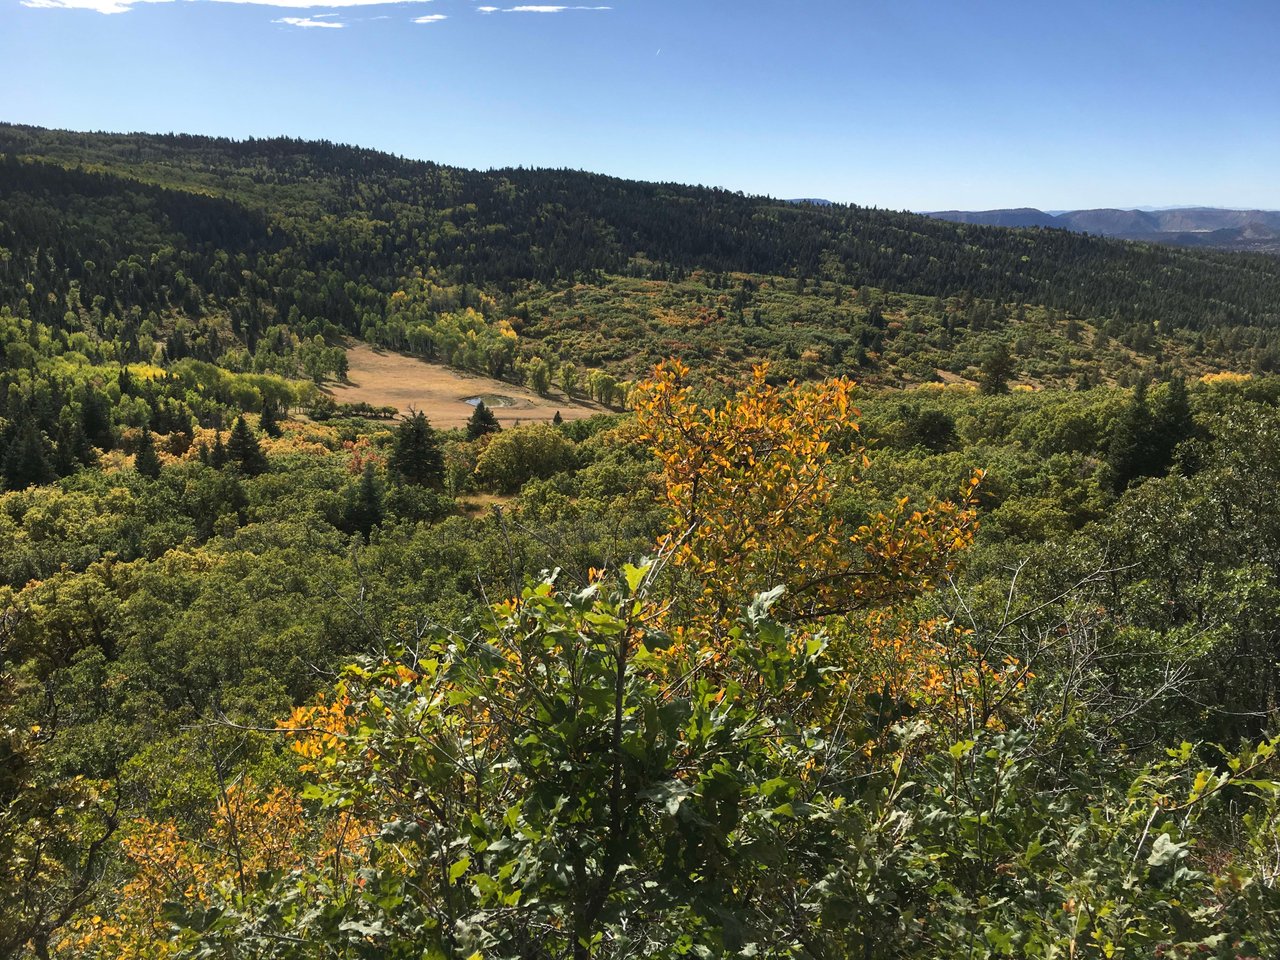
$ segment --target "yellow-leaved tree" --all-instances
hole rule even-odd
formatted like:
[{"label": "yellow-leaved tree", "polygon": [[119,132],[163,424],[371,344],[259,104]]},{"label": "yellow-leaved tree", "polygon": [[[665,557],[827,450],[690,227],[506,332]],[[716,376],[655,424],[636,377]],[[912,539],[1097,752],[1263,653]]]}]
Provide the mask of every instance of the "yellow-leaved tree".
[{"label": "yellow-leaved tree", "polygon": [[855,383],[842,378],[814,384],[775,386],[769,382],[767,365],[756,366],[750,383],[719,404],[703,404],[685,382],[688,368],[673,360],[658,364],[652,377],[638,386],[632,396],[643,440],[651,446],[660,464],[671,523],[658,546],[699,585],[698,617],[732,617],[754,594],[780,586],[786,589],[775,610],[792,621],[816,619],[895,603],[928,589],[972,541],[977,517],[970,501],[982,474],[975,472],[957,502],[936,502],[912,509],[904,498],[888,510],[854,518],[836,508],[837,496],[855,486],[868,462],[854,404]]}]

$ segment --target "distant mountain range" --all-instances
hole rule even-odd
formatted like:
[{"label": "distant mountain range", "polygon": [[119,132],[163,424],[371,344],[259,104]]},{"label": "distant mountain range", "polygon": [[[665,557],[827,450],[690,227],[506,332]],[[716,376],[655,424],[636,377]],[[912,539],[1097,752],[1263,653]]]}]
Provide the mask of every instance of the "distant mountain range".
[{"label": "distant mountain range", "polygon": [[1095,209],[1050,213],[1033,208],[1002,209],[985,211],[949,211],[927,212],[926,216],[953,222],[993,226],[1018,227],[1047,227],[1131,240],[1142,240],[1180,245],[1280,253],[1280,211],[1242,210],[1202,207],[1187,207],[1158,210],[1122,209]]}]

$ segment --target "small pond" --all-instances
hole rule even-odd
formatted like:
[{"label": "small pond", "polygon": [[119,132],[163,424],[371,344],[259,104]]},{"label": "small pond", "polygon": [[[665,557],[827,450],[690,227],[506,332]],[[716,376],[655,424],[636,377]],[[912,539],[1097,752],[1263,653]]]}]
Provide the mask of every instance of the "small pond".
[{"label": "small pond", "polygon": [[484,394],[466,398],[465,397],[464,402],[474,407],[482,403],[489,408],[507,408],[517,406],[517,401],[513,398],[507,396],[495,394]]}]

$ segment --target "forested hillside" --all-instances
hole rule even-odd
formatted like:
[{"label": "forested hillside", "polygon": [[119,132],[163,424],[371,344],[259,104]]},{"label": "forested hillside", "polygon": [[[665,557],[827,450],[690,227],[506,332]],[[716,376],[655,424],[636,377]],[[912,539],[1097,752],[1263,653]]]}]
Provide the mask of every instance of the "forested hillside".
[{"label": "forested hillside", "polygon": [[[712,338],[737,340],[742,355],[785,362],[810,352],[823,372],[910,382],[931,378],[928,362],[912,362],[921,330],[944,353],[965,340],[972,355],[992,346],[982,332],[1028,315],[1046,318],[1054,353],[1070,350],[1082,323],[1092,330],[1143,355],[1131,368],[1162,360],[1164,349],[1188,349],[1228,366],[1270,369],[1280,363],[1275,341],[1280,285],[1275,259],[1123,243],[1050,230],[1019,231],[952,224],[909,214],[842,206],[800,206],[718,190],[633,182],[563,170],[466,171],[333,144],[282,140],[238,142],[197,137],[81,134],[0,125],[0,247],[4,247],[3,303],[53,327],[75,312],[80,326],[123,344],[129,360],[230,357],[232,366],[270,365],[283,328],[300,337],[350,334],[507,376],[515,358],[582,363],[572,344],[556,338],[565,313],[580,313],[562,295],[582,286],[620,308],[628,322],[611,328],[610,351],[593,358],[627,379],[644,373],[654,341],[643,326],[669,319],[664,339],[677,351],[702,348],[691,328],[714,326]],[[628,278],[677,283],[695,276],[702,281],[658,304],[631,305],[614,290]],[[756,302],[757,291],[783,287],[800,299],[777,308]],[[932,299],[904,306],[898,294]],[[813,330],[792,329],[802,315]]]},{"label": "forested hillside", "polygon": [[[0,126],[0,958],[672,958],[1203,957],[1260,960],[1280,954],[1280,767],[1275,757],[1280,676],[1280,353],[1280,263],[1268,258],[1118,243],[1046,230],[975,228],[885,211],[789,204],[702,188],[634,183],[569,171],[463,171],[332,144],[66,133]],[[350,336],[613,409],[577,422],[501,426],[482,404],[463,430],[334,401]]]}]

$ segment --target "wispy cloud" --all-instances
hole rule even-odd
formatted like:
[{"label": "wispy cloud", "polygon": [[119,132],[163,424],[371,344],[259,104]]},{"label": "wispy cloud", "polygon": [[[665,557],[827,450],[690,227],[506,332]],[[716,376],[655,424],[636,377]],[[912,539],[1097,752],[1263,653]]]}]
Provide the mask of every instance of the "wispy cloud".
[{"label": "wispy cloud", "polygon": [[[203,2],[253,4],[284,9],[311,10],[317,8],[347,8],[404,3],[426,3],[432,0],[197,0]],[[24,6],[41,9],[74,9],[94,11],[103,14],[123,14],[143,3],[168,3],[176,0],[19,0]],[[507,7],[490,5],[478,6],[473,9],[482,14],[509,13],[555,14],[570,11],[606,11],[613,8],[605,6],[521,4]],[[342,28],[346,23],[326,23],[322,21],[338,14],[313,14],[308,16],[279,18],[271,22],[302,28]],[[414,18],[413,23],[424,24],[438,23],[449,18],[444,14],[433,14]]]},{"label": "wispy cloud", "polygon": [[[126,13],[139,3],[154,3],[173,2],[173,0],[21,0],[24,6],[45,9],[79,9],[93,11],[104,14],[115,14]],[[202,2],[247,3],[289,9],[344,8],[365,6],[386,5],[389,0],[202,0]],[[390,0],[392,2],[429,2],[429,0]]]},{"label": "wispy cloud", "polygon": [[113,14],[129,12],[135,0],[21,0],[24,6],[40,9],[82,9],[91,10],[105,14]]},{"label": "wispy cloud", "polygon": [[344,28],[345,24],[319,18],[324,17],[334,17],[338,14],[321,14],[314,17],[287,17],[276,19],[271,22],[302,28]]},{"label": "wispy cloud", "polygon": [[583,6],[561,5],[518,5],[513,7],[503,8],[492,6],[480,6],[475,8],[477,12],[484,14],[491,14],[501,12],[552,14],[568,11],[603,11],[612,10],[611,6]]}]

